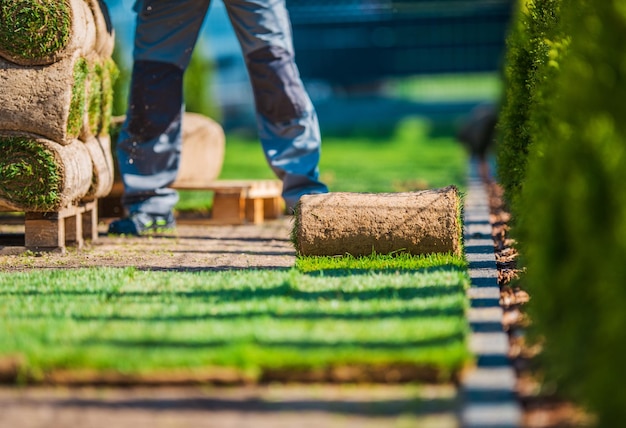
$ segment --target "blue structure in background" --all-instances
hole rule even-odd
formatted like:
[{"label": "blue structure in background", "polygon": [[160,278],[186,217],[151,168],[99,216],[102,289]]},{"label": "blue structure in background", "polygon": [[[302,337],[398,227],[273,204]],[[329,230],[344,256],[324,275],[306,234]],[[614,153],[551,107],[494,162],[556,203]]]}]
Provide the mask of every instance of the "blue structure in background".
[{"label": "blue structure in background", "polygon": [[505,46],[505,41],[514,1],[508,0],[287,0],[293,26],[294,42],[301,74],[306,79],[318,79],[342,85],[347,85],[385,78],[421,74],[481,72],[499,70]]},{"label": "blue structure in background", "polygon": [[[370,122],[372,115],[382,121],[414,115],[450,121],[467,114],[476,103],[467,102],[440,104],[412,103],[406,100],[396,100],[374,91],[387,79],[418,75],[447,73],[499,72],[503,60],[506,36],[515,0],[286,0],[291,16],[297,65],[317,108],[323,130],[350,125],[360,120]],[[254,123],[254,104],[246,70],[240,50],[221,0],[213,0],[202,31],[198,47],[216,64],[216,73],[212,76],[213,96],[222,111],[222,121],[225,129],[250,126]],[[131,11],[134,0],[105,0],[110,9],[118,40],[123,49],[123,58],[130,63],[135,14]],[[372,91],[364,94],[362,88],[367,88]]]}]

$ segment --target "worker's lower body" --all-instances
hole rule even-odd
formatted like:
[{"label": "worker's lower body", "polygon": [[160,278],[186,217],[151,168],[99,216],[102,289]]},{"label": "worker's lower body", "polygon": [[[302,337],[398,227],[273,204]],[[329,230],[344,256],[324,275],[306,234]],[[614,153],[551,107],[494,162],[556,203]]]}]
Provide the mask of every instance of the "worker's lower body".
[{"label": "worker's lower body", "polygon": [[[182,142],[183,92],[183,74],[189,63],[201,27],[211,0],[137,0],[134,8],[137,13],[133,70],[130,89],[128,113],[117,143],[118,164],[125,190],[121,200],[130,217],[112,223],[108,232],[135,234],[172,227],[174,223],[172,212],[178,200],[178,192],[168,187],[177,177]],[[320,131],[315,110],[301,80],[294,59],[290,22],[284,0],[223,0],[243,53],[255,99],[258,134],[269,165],[283,184],[283,196],[288,210],[292,209],[303,194],[327,193],[327,187],[320,181],[318,168],[321,145]]]}]

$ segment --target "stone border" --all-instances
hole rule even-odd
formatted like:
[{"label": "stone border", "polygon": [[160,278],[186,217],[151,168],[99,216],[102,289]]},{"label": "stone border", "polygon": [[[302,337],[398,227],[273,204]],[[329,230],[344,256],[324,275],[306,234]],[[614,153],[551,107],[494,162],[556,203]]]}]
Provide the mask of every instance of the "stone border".
[{"label": "stone border", "polygon": [[468,315],[471,331],[469,338],[470,351],[476,356],[476,367],[467,373],[461,381],[460,389],[463,402],[461,413],[461,427],[466,428],[519,428],[522,422],[522,410],[515,391],[516,375],[508,358],[509,342],[502,326],[503,311],[500,305],[500,290],[497,280],[497,269],[489,213],[488,195],[480,175],[478,162],[474,159],[470,164],[467,194],[464,206],[464,239],[465,253],[468,261],[471,284],[468,294],[470,305]]}]

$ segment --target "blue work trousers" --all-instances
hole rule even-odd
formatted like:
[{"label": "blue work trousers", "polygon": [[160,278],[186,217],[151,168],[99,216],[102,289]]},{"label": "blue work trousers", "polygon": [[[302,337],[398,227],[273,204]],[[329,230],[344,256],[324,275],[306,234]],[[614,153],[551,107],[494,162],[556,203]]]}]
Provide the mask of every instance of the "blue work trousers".
[{"label": "blue work trousers", "polygon": [[[181,124],[184,109],[183,90],[183,74],[189,63],[200,29],[209,7],[210,0],[137,0],[134,7],[137,17],[133,56],[134,60],[127,117],[119,137],[117,147],[118,162],[125,189],[122,201],[129,214],[138,211],[161,215],[169,213],[178,201],[178,193],[170,187],[177,175],[181,150]],[[303,194],[328,192],[327,188],[319,179],[318,167],[321,145],[320,131],[315,110],[301,80],[295,63],[290,21],[284,0],[224,0],[229,17],[239,41],[249,74],[255,101],[258,132],[267,161],[276,175],[283,183],[283,196],[288,208],[292,208]]]}]

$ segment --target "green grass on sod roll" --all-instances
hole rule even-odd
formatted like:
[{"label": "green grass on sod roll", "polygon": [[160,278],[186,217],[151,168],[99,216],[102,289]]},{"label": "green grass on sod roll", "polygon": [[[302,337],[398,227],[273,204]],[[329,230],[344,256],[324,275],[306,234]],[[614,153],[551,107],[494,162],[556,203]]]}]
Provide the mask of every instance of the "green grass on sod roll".
[{"label": "green grass on sod roll", "polygon": [[112,59],[109,58],[105,60],[100,69],[101,73],[102,90],[101,115],[100,134],[109,134],[111,125],[114,95],[113,86],[119,75],[119,70],[116,64]]},{"label": "green grass on sod roll", "polygon": [[74,67],[74,84],[72,88],[72,95],[69,110],[67,129],[69,136],[76,137],[80,134],[84,121],[83,122],[87,102],[86,83],[89,72],[89,67],[86,60],[84,58],[80,58],[76,63]]},{"label": "green grass on sod roll", "polygon": [[103,93],[103,66],[96,61],[88,66],[88,74],[87,78],[88,82],[86,86],[87,91],[86,100],[86,104],[88,119],[88,126],[91,134],[98,135],[102,121]]},{"label": "green grass on sod roll", "polygon": [[3,0],[0,4],[0,50],[5,52],[12,57],[28,60],[35,60],[52,56],[66,47],[71,37],[71,12],[68,0]]},{"label": "green grass on sod roll", "polygon": [[60,188],[62,184],[62,177],[54,155],[51,151],[37,142],[26,137],[14,136],[0,136],[0,151],[2,155],[0,159],[0,196],[14,203],[19,206],[30,207],[29,211],[51,211],[57,208],[60,198]]}]

